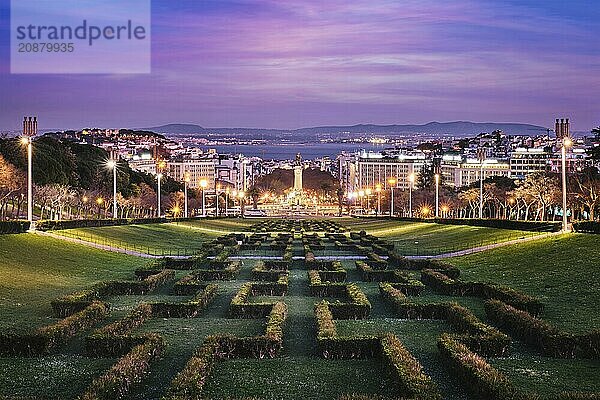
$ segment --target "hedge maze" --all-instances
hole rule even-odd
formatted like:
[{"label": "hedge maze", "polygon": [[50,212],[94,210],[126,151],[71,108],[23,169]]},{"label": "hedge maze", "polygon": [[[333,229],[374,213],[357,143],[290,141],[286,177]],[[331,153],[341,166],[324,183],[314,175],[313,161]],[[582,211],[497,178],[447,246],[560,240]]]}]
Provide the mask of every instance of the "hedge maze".
[{"label": "hedge maze", "polygon": [[349,232],[332,221],[304,220],[269,220],[252,226],[247,233],[226,235],[204,245],[199,255],[190,259],[163,258],[135,271],[131,280],[102,282],[52,301],[55,322],[29,333],[0,333],[0,355],[17,360],[63,354],[103,361],[109,366],[96,370],[76,393],[14,393],[15,397],[99,399],[282,399],[286,398],[364,400],[385,399],[520,399],[525,400],[598,399],[600,394],[569,391],[542,394],[516,383],[495,365],[504,358],[540,356],[555,359],[600,359],[600,331],[573,333],[560,330],[543,320],[544,305],[537,299],[506,286],[461,280],[460,270],[448,263],[423,259],[408,259],[397,253],[389,242],[362,232]]}]

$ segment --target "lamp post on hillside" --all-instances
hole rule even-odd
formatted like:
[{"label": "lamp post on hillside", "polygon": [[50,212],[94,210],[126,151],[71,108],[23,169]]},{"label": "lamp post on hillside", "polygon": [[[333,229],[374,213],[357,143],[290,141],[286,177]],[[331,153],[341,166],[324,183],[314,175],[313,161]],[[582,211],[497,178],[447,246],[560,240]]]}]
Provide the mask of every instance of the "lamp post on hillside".
[{"label": "lamp post on hillside", "polygon": [[221,188],[220,184],[217,184],[215,188],[215,193],[216,193],[215,197],[216,211],[215,217],[219,217],[219,192]]},{"label": "lamp post on hillside", "polygon": [[414,172],[409,175],[409,218],[413,218],[412,203],[412,191],[415,178]]},{"label": "lamp post on hillside", "polygon": [[381,213],[381,194],[382,188],[381,184],[377,184],[375,187],[375,190],[377,194],[377,215],[378,217]]},{"label": "lamp post on hillside", "polygon": [[109,160],[107,163],[107,167],[113,171],[113,219],[117,219],[118,215],[117,202],[117,162],[114,160]]},{"label": "lamp post on hillside", "polygon": [[160,218],[161,216],[161,182],[163,175],[162,173],[158,173],[157,176],[157,217]]},{"label": "lamp post on hillside", "polygon": [[30,229],[33,229],[32,225],[33,221],[33,187],[32,164],[32,142],[33,138],[37,133],[37,117],[24,117],[23,124],[23,136],[21,140],[22,145],[27,146],[27,219],[30,223]]},{"label": "lamp post on hillside", "polygon": [[205,179],[201,179],[199,183],[202,190],[202,216],[204,217],[206,216],[206,212],[205,193],[206,189],[208,185],[208,181]]},{"label": "lamp post on hillside", "polygon": [[184,218],[188,218],[188,187],[190,180],[190,176],[189,172],[185,172],[184,175]]},{"label": "lamp post on hillside", "polygon": [[483,195],[484,167],[484,163],[486,156],[486,152],[484,148],[479,148],[477,152],[477,156],[480,163],[480,185],[479,208],[479,219],[483,219]]},{"label": "lamp post on hillside", "polygon": [[393,217],[394,213],[394,189],[397,182],[396,178],[392,177],[388,179],[388,183],[390,186],[391,196],[390,213],[390,217]]},{"label": "lamp post on hillside", "polygon": [[435,174],[435,217],[438,218],[439,216],[439,190],[440,176],[439,174]]}]

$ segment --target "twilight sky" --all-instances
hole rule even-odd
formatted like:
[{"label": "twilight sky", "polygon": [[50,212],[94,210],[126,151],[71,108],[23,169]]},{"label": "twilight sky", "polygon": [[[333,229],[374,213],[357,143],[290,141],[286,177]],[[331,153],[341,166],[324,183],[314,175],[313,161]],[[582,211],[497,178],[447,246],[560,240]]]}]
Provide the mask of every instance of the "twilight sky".
[{"label": "twilight sky", "polygon": [[575,130],[585,131],[600,124],[600,3],[595,0],[286,0],[152,0],[152,73],[148,75],[10,75],[9,0],[0,0],[0,129],[17,129],[24,115],[38,115],[41,128],[122,127],[142,127],[174,122],[196,123],[206,126],[293,128],[329,124],[382,123],[418,123],[457,120],[533,123],[548,126],[557,117],[571,117]]}]

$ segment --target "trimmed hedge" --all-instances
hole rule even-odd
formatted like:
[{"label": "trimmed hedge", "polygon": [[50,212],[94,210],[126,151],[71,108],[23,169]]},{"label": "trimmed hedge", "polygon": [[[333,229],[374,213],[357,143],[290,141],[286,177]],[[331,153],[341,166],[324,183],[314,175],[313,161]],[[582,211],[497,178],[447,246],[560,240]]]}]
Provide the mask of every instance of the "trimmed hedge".
[{"label": "trimmed hedge", "polygon": [[91,357],[110,357],[121,356],[130,351],[135,346],[143,343],[145,339],[142,337],[130,335],[131,331],[138,327],[152,317],[152,308],[149,304],[143,303],[138,306],[125,317],[101,328],[95,331],[87,337],[85,342],[86,354]]},{"label": "trimmed hedge", "polygon": [[119,225],[140,224],[146,224],[163,223],[170,222],[165,218],[146,218],[144,219],[102,219],[68,220],[42,220],[36,222],[36,229],[41,231],[54,230],[70,229],[92,227],[115,226]]},{"label": "trimmed hedge", "polygon": [[468,309],[456,303],[435,303],[419,304],[411,302],[400,290],[396,289],[390,283],[380,283],[379,289],[382,297],[393,305],[397,313],[401,318],[412,319],[440,319],[446,321],[460,333],[454,337],[476,352],[487,355],[503,355],[506,351],[511,342],[509,337],[497,329],[482,322]]},{"label": "trimmed hedge", "polygon": [[209,284],[202,290],[198,291],[192,299],[186,302],[170,303],[172,302],[156,302],[150,304],[153,316],[167,318],[192,318],[198,315],[218,294],[218,285],[214,284]]},{"label": "trimmed hedge", "polygon": [[10,333],[0,333],[0,355],[11,356],[35,356],[49,353],[52,349],[67,342],[68,339],[74,336],[81,331],[89,328],[101,321],[108,315],[108,306],[104,303],[95,301],[82,310],[67,317],[53,324],[39,328],[34,333],[21,335]]},{"label": "trimmed hedge", "polygon": [[380,342],[381,350],[381,356],[385,369],[392,375],[392,379],[398,384],[401,393],[412,399],[433,400],[439,400],[443,399],[436,385],[429,376],[424,373],[421,365],[403,345],[395,335],[387,334],[381,338]]},{"label": "trimmed hedge", "polygon": [[246,338],[239,338],[228,335],[214,336],[207,337],[202,344],[194,353],[184,368],[173,380],[164,398],[169,400],[194,399],[203,399],[203,389],[217,360],[242,357],[267,358],[274,358],[282,348],[283,338],[283,325],[287,317],[287,306],[282,302],[273,303],[267,319],[265,335]]},{"label": "trimmed hedge", "polygon": [[241,262],[237,261],[226,261],[222,264],[223,268],[206,269],[198,269],[193,271],[192,274],[196,279],[201,281],[224,280],[235,280],[240,271],[241,267]]},{"label": "trimmed hedge", "polygon": [[596,221],[579,221],[581,222],[576,222],[571,225],[573,225],[573,229],[575,232],[579,232],[595,234],[600,234],[600,222]]},{"label": "trimmed hedge", "polygon": [[473,282],[462,282],[457,280],[453,280],[443,273],[427,269],[421,271],[421,281],[431,287],[436,292],[452,296],[472,296],[487,299],[498,299],[519,309],[527,311],[534,315],[539,315],[543,311],[544,306],[539,300],[508,287],[489,283]]},{"label": "trimmed hedge", "polygon": [[[270,292],[264,292],[266,283],[257,283],[249,282],[242,285],[232,300],[229,307],[229,316],[236,318],[259,318],[267,316],[272,310],[274,303],[270,302],[251,303],[248,301],[251,296],[272,293]],[[272,289],[270,285],[268,289]],[[284,278],[287,280],[287,276]],[[276,283],[272,285],[278,285]]]},{"label": "trimmed hedge", "polygon": [[110,400],[123,398],[129,391],[134,384],[139,383],[147,372],[151,363],[161,355],[165,348],[165,344],[163,338],[156,334],[149,334],[144,336],[144,342],[137,345],[129,352],[120,359],[107,373],[93,381],[84,394],[80,396],[80,400]]},{"label": "trimmed hedge", "polygon": [[587,358],[596,359],[600,358],[600,330],[595,330],[587,333],[575,334],[562,331],[546,322],[512,306],[497,300],[489,300],[484,303],[486,313],[490,319],[500,327],[507,330],[524,341],[536,347],[546,355],[561,358]]},{"label": "trimmed hedge", "polygon": [[100,300],[115,295],[145,294],[155,289],[173,278],[175,274],[173,270],[162,270],[158,273],[150,276],[141,281],[108,281],[99,283],[91,287],[53,300],[51,304],[54,314],[58,317],[65,317],[83,309],[90,305],[94,300]]},{"label": "trimmed hedge", "polygon": [[494,368],[481,357],[472,351],[465,345],[448,334],[442,334],[438,341],[438,349],[444,361],[448,363],[467,388],[479,398],[491,400],[524,400],[528,398],[516,390],[508,378]]},{"label": "trimmed hedge", "polygon": [[12,221],[0,221],[0,234],[14,234],[23,233],[27,232],[30,227],[29,221],[18,220]]},{"label": "trimmed hedge", "polygon": [[[404,273],[398,270],[387,270],[387,263],[384,263],[383,268],[379,269],[374,269],[370,262],[356,261],[355,263],[357,271],[359,272],[363,281],[370,282],[396,282],[407,283],[411,279]],[[383,267],[379,263],[375,264],[376,268]]]}]

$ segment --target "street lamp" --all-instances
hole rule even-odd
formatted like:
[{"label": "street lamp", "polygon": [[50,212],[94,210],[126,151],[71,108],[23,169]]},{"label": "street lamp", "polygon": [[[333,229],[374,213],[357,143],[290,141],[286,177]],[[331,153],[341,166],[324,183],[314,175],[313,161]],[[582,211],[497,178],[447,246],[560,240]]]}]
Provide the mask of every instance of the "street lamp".
[{"label": "street lamp", "polygon": [[396,178],[392,177],[388,179],[388,184],[390,185],[391,197],[390,213],[390,217],[392,217],[394,214],[394,189],[397,182]]},{"label": "street lamp", "polygon": [[244,209],[245,197],[245,193],[244,191],[240,191],[238,192],[238,196],[240,203],[240,213],[241,217],[244,217]]},{"label": "street lamp", "polygon": [[188,185],[190,181],[190,176],[189,172],[185,172],[184,175],[184,218],[188,218]]},{"label": "street lamp", "polygon": [[21,139],[21,144],[27,147],[28,167],[27,182],[27,218],[30,223],[34,222],[33,221],[33,203],[32,205],[33,197],[33,192],[32,185],[33,187],[32,178],[32,140],[31,136],[23,136]]},{"label": "street lamp", "polygon": [[115,220],[118,216],[117,207],[117,162],[114,160],[110,160],[106,163],[108,168],[113,170],[113,217]]},{"label": "street lamp", "polygon": [[157,188],[157,217],[160,218],[161,216],[161,182],[163,175],[162,173],[159,173],[155,176],[157,176],[158,187]]},{"label": "street lamp", "polygon": [[363,199],[365,195],[365,191],[363,190],[359,190],[358,194],[360,201],[361,215],[364,214],[364,210]]},{"label": "street lamp", "polygon": [[478,159],[480,163],[480,186],[479,209],[479,219],[483,219],[483,182],[484,178],[483,173],[484,175],[484,162],[486,157],[486,153],[484,148],[479,148],[477,152]]},{"label": "street lamp", "polygon": [[98,206],[98,218],[99,220],[101,216],[100,212],[100,208],[104,202],[104,199],[102,197],[98,197],[96,200],[96,202]]},{"label": "street lamp", "polygon": [[567,205],[567,187],[566,164],[566,154],[567,148],[572,146],[572,141],[569,136],[564,136],[562,140],[561,154],[562,158],[562,197],[563,219],[563,231],[567,232],[568,228]]},{"label": "street lamp", "polygon": [[377,206],[377,215],[379,216],[381,213],[381,196],[382,186],[381,184],[377,184],[375,187],[375,191],[376,191],[378,197],[377,200],[378,201]]},{"label": "street lamp", "polygon": [[412,190],[415,178],[414,172],[409,175],[409,218],[413,218],[412,203]]},{"label": "street lamp", "polygon": [[365,191],[367,203],[367,211],[370,210],[370,197],[372,193],[372,190],[369,188],[368,187]]},{"label": "street lamp", "polygon": [[438,218],[439,216],[439,190],[440,176],[439,174],[435,174],[435,186],[436,184],[435,191],[435,217]]},{"label": "street lamp", "polygon": [[205,195],[205,189],[206,189],[208,185],[208,181],[205,179],[201,179],[199,183],[202,190],[202,215],[205,216],[206,216],[206,212]]},{"label": "street lamp", "polygon": [[219,191],[221,188],[220,184],[217,184],[215,188],[215,192],[216,194],[215,198],[216,206],[216,217],[220,216],[219,215]]}]

